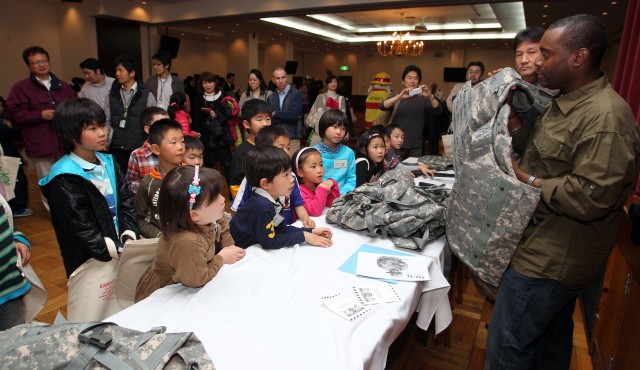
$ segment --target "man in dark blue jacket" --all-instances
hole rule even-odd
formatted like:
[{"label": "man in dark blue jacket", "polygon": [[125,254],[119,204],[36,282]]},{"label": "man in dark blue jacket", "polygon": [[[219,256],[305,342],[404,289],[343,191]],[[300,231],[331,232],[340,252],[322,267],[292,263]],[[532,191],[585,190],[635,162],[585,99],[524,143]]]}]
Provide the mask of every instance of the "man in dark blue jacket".
[{"label": "man in dark blue jacket", "polygon": [[273,70],[272,79],[277,88],[274,94],[270,95],[267,100],[272,109],[272,125],[284,127],[289,133],[290,139],[290,152],[293,153],[300,148],[300,142],[302,125],[301,118],[303,107],[303,98],[302,93],[287,82],[287,73],[281,66]]}]

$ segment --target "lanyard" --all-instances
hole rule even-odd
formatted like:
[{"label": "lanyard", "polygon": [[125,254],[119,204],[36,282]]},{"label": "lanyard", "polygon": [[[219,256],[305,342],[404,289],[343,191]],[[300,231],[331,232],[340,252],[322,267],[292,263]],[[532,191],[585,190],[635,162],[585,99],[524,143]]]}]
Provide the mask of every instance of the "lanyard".
[{"label": "lanyard", "polygon": [[126,120],[128,113],[128,108],[136,92],[136,89],[132,90],[131,96],[129,97],[128,101],[125,102],[125,98],[123,90],[125,89],[121,89],[121,91],[120,91],[123,104],[124,104],[124,117]]}]

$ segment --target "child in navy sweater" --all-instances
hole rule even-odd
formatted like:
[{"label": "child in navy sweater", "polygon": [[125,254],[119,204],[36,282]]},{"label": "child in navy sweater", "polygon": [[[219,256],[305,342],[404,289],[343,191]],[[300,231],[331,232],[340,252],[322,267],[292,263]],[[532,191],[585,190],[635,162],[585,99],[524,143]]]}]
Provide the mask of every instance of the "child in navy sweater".
[{"label": "child in navy sweater", "polygon": [[258,145],[256,149],[245,154],[242,166],[248,184],[255,188],[252,195],[244,205],[238,209],[231,221],[230,230],[237,246],[245,248],[259,243],[264,249],[277,249],[305,242],[316,246],[327,247],[331,245],[332,232],[326,227],[312,229],[308,228],[300,228],[283,224],[283,217],[281,212],[285,206],[279,201],[279,197],[289,195],[293,187],[293,181],[290,158],[283,150],[271,145]]}]

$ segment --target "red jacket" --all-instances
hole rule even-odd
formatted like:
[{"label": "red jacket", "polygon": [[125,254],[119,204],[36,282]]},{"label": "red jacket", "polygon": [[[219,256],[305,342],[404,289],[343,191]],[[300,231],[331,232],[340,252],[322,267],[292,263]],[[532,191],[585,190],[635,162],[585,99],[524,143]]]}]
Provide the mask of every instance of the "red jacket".
[{"label": "red jacket", "polygon": [[49,92],[31,73],[29,78],[17,82],[11,89],[6,102],[8,113],[13,122],[23,127],[23,139],[25,143],[27,155],[32,157],[51,158],[63,155],[62,149],[55,133],[53,121],[42,120],[42,111],[48,109],[54,109],[62,102],[76,96],[72,88],[51,73],[51,88]]}]

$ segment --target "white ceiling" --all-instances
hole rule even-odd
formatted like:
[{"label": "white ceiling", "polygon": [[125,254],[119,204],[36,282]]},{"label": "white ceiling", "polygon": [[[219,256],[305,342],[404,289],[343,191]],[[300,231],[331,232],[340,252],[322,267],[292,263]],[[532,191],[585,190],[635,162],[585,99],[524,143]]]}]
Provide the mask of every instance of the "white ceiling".
[{"label": "white ceiling", "polygon": [[[369,10],[343,11],[331,14],[342,22],[357,28],[389,27],[403,25],[414,29],[415,26],[439,24],[465,24],[500,23],[500,29],[452,31],[453,32],[490,32],[515,33],[526,26],[537,25],[545,26],[561,18],[578,13],[590,13],[601,17],[607,25],[611,38],[615,39],[621,32],[628,0],[592,0],[546,0],[525,0],[521,2],[507,2],[503,0],[497,0],[493,3],[480,3],[476,0],[467,0],[476,4],[444,6],[423,6]],[[375,42],[341,42],[321,35],[300,31],[259,20],[259,16],[255,15],[246,16],[238,15],[233,17],[220,17],[184,22],[175,22],[159,26],[159,32],[174,36],[223,42],[229,38],[255,33],[260,43],[283,38],[292,40],[296,46],[296,50],[308,52],[321,52],[359,48],[375,50]],[[462,45],[480,48],[511,48],[511,39],[477,40],[463,39],[465,40],[425,41],[426,46],[433,49],[458,47]],[[361,36],[365,33],[353,31],[309,17],[297,11],[293,15],[284,10],[281,15],[299,21],[312,24],[325,30],[347,36]],[[187,7],[190,1],[166,0],[147,0],[148,6],[160,5],[183,2]],[[387,35],[392,32],[373,32],[365,35]],[[443,31],[430,31],[425,34],[433,35]],[[142,0],[127,0],[139,4]],[[412,31],[412,34],[422,35],[421,32]]]}]

